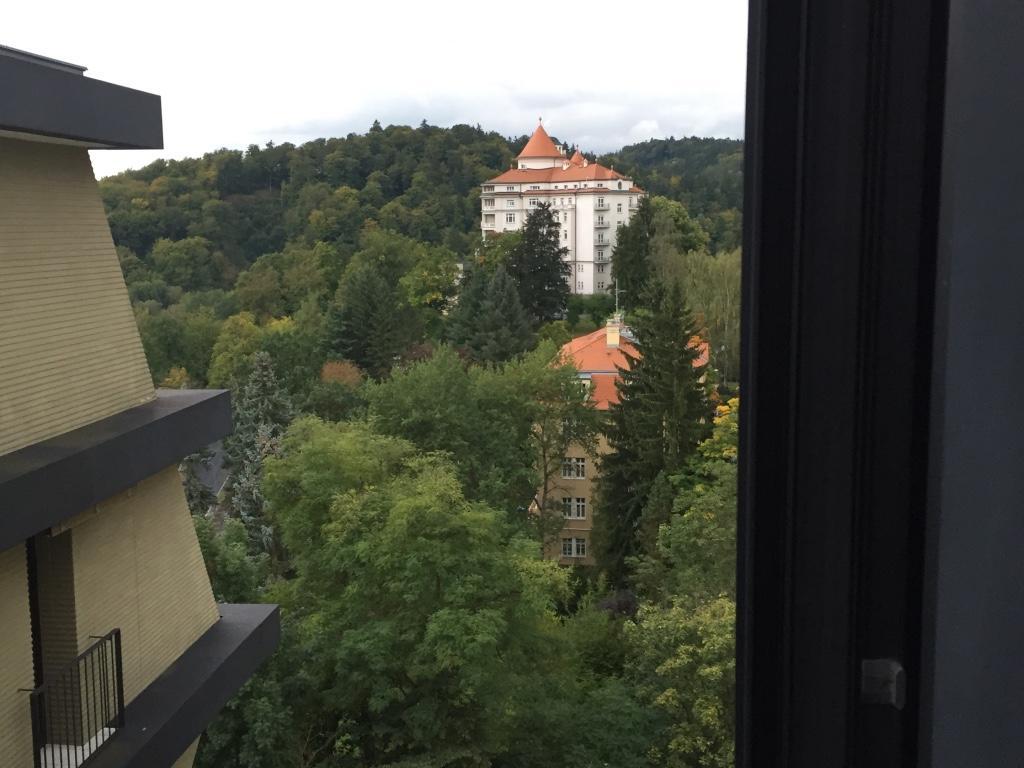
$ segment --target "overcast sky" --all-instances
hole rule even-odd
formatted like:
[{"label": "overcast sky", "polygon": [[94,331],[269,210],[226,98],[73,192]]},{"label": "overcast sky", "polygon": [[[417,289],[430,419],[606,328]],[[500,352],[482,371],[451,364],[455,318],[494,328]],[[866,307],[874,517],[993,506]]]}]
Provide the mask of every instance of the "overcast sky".
[{"label": "overcast sky", "polygon": [[157,157],[195,156],[219,147],[244,148],[253,143],[294,141],[365,131],[375,118],[386,124],[477,124],[508,136],[531,132],[539,115],[551,133],[586,150],[603,151],[650,138],[693,135],[741,137],[744,99],[746,0],[558,0],[549,3],[446,0],[411,2],[395,0],[254,2],[194,1],[9,3],[0,32],[2,44],[87,66],[87,75],[162,95],[165,145],[164,151],[92,151],[97,176],[141,166]]}]

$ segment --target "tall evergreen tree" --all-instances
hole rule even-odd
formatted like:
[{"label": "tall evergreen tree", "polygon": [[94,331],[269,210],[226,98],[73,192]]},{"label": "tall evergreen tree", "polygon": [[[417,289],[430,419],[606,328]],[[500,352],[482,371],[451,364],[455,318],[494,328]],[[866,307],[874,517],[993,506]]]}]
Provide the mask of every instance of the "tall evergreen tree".
[{"label": "tall evergreen tree", "polygon": [[503,266],[499,266],[492,272],[480,267],[472,268],[466,273],[458,303],[449,318],[448,338],[456,345],[465,349],[475,362],[503,362],[525,352],[532,344],[532,334],[528,317],[521,303],[516,286]]},{"label": "tall evergreen tree", "polygon": [[640,554],[640,523],[659,476],[680,471],[710,427],[710,407],[703,378],[704,366],[693,366],[701,350],[691,340],[695,334],[693,315],[686,307],[680,286],[651,285],[644,294],[646,308],[637,312],[632,327],[636,337],[637,357],[630,357],[618,383],[620,401],[612,406],[607,437],[611,451],[603,458],[599,492],[599,514],[595,515],[595,541],[598,559],[612,583],[622,586],[628,577],[627,559]]},{"label": "tall evergreen tree", "polygon": [[264,504],[260,489],[263,461],[269,455],[274,455],[278,444],[294,415],[293,407],[277,378],[270,356],[263,351],[253,355],[252,369],[234,408],[235,431],[225,442],[226,460],[232,472],[227,489],[227,501],[232,514],[245,523],[253,548],[258,551],[272,551],[272,533],[265,523]]},{"label": "tall evergreen tree", "polygon": [[327,316],[325,339],[326,350],[329,358],[350,360],[375,377],[383,376],[390,370],[396,360],[415,339],[416,314],[404,303],[398,283],[388,280],[382,269],[374,262],[365,262],[353,266],[344,276]]},{"label": "tall evergreen tree", "polygon": [[648,197],[644,197],[639,200],[639,205],[629,222],[618,230],[612,261],[612,275],[616,287],[620,292],[620,305],[627,310],[635,309],[640,305],[652,272],[651,261],[651,250],[654,233],[655,208]]},{"label": "tall evergreen tree", "polygon": [[510,275],[517,284],[521,303],[529,316],[538,325],[559,318],[565,313],[569,294],[570,265],[564,259],[569,250],[561,245],[560,227],[548,203],[540,203],[528,216],[521,231],[521,238],[508,255],[507,268]]}]

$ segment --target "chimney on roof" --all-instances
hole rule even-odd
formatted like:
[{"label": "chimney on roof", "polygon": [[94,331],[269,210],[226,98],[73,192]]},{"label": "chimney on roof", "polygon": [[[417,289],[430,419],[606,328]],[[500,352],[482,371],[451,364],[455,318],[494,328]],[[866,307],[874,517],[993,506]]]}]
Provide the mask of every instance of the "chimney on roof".
[{"label": "chimney on roof", "polygon": [[622,314],[616,313],[609,318],[606,324],[606,346],[609,348],[618,348],[620,344],[620,340],[622,325]]}]

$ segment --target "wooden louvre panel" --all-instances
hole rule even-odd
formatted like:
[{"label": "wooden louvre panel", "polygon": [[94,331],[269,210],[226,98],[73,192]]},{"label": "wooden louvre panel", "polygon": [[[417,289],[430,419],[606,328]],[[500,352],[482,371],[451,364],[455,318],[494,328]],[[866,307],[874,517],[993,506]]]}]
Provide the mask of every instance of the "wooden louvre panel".
[{"label": "wooden louvre panel", "polygon": [[60,434],[153,399],[154,389],[87,151],[83,147],[0,138],[0,455]]}]

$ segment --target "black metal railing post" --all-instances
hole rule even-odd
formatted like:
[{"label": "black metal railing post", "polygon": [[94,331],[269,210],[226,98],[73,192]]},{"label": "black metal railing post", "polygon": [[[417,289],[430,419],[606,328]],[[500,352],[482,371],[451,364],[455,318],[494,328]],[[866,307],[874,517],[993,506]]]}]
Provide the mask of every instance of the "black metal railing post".
[{"label": "black metal railing post", "polygon": [[97,752],[125,722],[125,714],[121,634],[119,629],[114,629],[106,635],[94,638],[96,642],[30,692],[29,701],[31,715],[34,768],[79,768],[86,765]]}]

